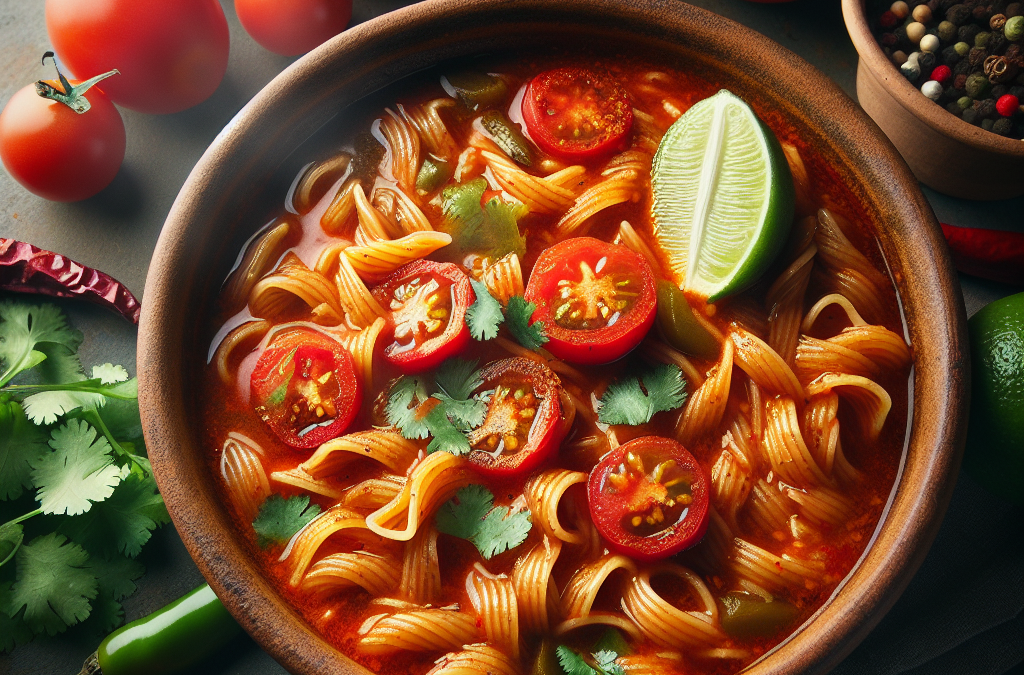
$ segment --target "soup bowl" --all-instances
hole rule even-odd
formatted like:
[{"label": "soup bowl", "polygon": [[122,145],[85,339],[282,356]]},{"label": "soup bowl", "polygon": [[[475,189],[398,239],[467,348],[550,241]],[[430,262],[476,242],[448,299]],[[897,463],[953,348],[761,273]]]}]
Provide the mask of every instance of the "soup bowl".
[{"label": "soup bowl", "polygon": [[297,149],[352,103],[404,77],[444,61],[510,49],[522,51],[552,43],[598,49],[605,43],[660,55],[730,89],[797,128],[812,151],[827,159],[832,171],[861,204],[901,300],[906,332],[914,350],[907,439],[896,483],[870,545],[852,571],[823,606],[787,640],[748,668],[754,674],[826,672],[862,640],[898,597],[925,556],[949,500],[961,457],[966,418],[968,376],[964,307],[939,227],[911,172],[884,135],[836,85],[793,54],[764,37],[714,14],[671,0],[572,0],[555,4],[541,0],[438,0],[415,5],[355,27],[304,57],[278,76],[233,119],[197,164],[170,211],[149,270],[138,347],[140,402],[147,444],[163,497],[186,547],[224,604],[259,644],[293,673],[367,673],[323,639],[266,579],[225,510],[203,446],[198,394],[211,337],[202,320],[211,314],[220,286],[244,241],[266,220],[268,194],[279,200],[306,157]]}]

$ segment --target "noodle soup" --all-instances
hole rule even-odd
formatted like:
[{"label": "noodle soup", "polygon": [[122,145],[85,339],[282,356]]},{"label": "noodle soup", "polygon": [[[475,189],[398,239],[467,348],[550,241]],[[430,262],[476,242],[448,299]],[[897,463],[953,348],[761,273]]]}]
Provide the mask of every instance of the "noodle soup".
[{"label": "noodle soup", "polygon": [[668,127],[718,88],[690,74],[628,58],[585,65],[555,58],[531,63],[497,61],[424,79],[422,85],[374,98],[340,141],[299,174],[277,217],[250,240],[223,289],[205,386],[210,471],[222,480],[224,503],[266,575],[328,641],[375,673],[561,673],[575,662],[602,672],[736,672],[792,634],[834,592],[868,545],[895,479],[905,434],[910,350],[902,336],[896,296],[878,251],[858,224],[865,216],[853,198],[778,115],[760,111],[790,169],[792,211],[779,251],[753,285],[712,302],[681,287],[652,215],[652,162]]}]

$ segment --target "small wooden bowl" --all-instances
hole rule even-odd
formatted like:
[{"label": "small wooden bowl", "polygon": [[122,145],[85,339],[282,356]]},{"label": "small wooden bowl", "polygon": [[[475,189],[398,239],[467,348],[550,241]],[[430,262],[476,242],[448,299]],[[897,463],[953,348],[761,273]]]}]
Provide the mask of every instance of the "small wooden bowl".
[{"label": "small wooden bowl", "polygon": [[915,356],[909,437],[897,483],[871,545],[833,597],[788,640],[746,671],[752,675],[825,673],[865,637],[900,595],[926,554],[951,496],[962,453],[969,383],[965,309],[940,229],[917,183],[898,153],[853,101],[820,72],[774,42],[727,19],[674,0],[436,0],[417,4],[351,29],[292,65],[255,97],[222,132],[195,167],[171,209],[149,269],[138,347],[140,403],[147,444],[163,497],[185,545],[225,605],[257,642],[293,673],[367,674],[314,631],[261,573],[221,505],[219,478],[210,468],[202,439],[198,390],[210,340],[202,318],[210,315],[221,283],[243,242],[265,219],[269,207],[257,204],[263,194],[281,194],[268,187],[275,172],[303,159],[293,151],[350,104],[384,86],[439,62],[507,49],[579,44],[663,54],[789,120],[861,203],[898,287]]},{"label": "small wooden bowl", "polygon": [[967,123],[923,95],[920,90],[908,81],[885,55],[871,31],[865,13],[864,0],[842,0],[843,15],[850,36],[859,55],[857,75],[857,94],[860,104],[898,149],[920,182],[942,193],[959,198],[983,200],[1005,199],[1024,195],[1024,141],[1003,137]]}]

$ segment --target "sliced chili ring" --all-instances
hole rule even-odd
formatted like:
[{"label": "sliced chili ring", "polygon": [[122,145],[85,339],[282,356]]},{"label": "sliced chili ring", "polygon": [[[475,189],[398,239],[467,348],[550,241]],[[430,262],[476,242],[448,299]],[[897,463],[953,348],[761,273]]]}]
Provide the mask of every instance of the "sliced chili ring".
[{"label": "sliced chili ring", "polygon": [[543,321],[548,338],[545,348],[557,357],[570,362],[585,364],[608,363],[622,357],[638,345],[650,329],[655,319],[657,302],[656,285],[652,270],[644,258],[626,247],[587,237],[568,239],[545,250],[538,259],[532,271],[525,294],[527,300],[536,304],[533,321]]},{"label": "sliced chili ring", "polygon": [[469,459],[481,474],[495,478],[523,475],[531,471],[556,454],[573,418],[563,419],[563,392],[560,380],[549,368],[529,359],[518,357],[493,362],[479,371],[483,382],[477,392],[490,392],[487,412],[483,423],[467,435],[473,449]]},{"label": "sliced chili ring", "polygon": [[470,342],[470,334],[465,320],[467,308],[475,301],[475,295],[466,274],[455,264],[420,260],[401,267],[371,292],[383,307],[391,312],[389,324],[391,342],[384,350],[385,358],[406,373],[416,373],[432,369],[440,365],[444,360],[461,352]]},{"label": "sliced chili ring", "polygon": [[588,500],[593,522],[611,549],[642,561],[655,561],[673,555],[694,545],[702,539],[708,527],[709,493],[709,478],[695,458],[681,444],[669,438],[647,436],[635,439],[609,452],[591,472],[588,482]]},{"label": "sliced chili ring", "polygon": [[567,161],[582,162],[598,160],[618,150],[624,150],[628,144],[628,137],[633,125],[633,106],[626,91],[612,78],[584,68],[567,67],[543,72],[530,81],[523,96],[521,108],[524,122],[531,137],[545,152]]},{"label": "sliced chili ring", "polygon": [[356,417],[361,405],[362,385],[357,375],[353,357],[342,345],[326,335],[310,328],[297,327],[288,329],[275,336],[260,356],[251,376],[251,401],[256,413],[284,443],[296,448],[314,448],[342,434]]}]

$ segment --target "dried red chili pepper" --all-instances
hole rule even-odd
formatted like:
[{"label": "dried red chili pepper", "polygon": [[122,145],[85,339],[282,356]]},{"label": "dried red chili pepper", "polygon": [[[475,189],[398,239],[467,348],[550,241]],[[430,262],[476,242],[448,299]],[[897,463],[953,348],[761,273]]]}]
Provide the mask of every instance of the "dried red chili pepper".
[{"label": "dried red chili pepper", "polygon": [[64,298],[81,298],[107,307],[115,311],[133,323],[138,324],[141,307],[140,303],[124,285],[108,275],[63,256],[14,239],[0,238],[0,290],[40,294]]},{"label": "dried red chili pepper", "polygon": [[986,279],[1017,286],[1024,286],[1024,232],[958,227],[945,224],[940,224],[952,252],[954,262],[958,271]]}]

